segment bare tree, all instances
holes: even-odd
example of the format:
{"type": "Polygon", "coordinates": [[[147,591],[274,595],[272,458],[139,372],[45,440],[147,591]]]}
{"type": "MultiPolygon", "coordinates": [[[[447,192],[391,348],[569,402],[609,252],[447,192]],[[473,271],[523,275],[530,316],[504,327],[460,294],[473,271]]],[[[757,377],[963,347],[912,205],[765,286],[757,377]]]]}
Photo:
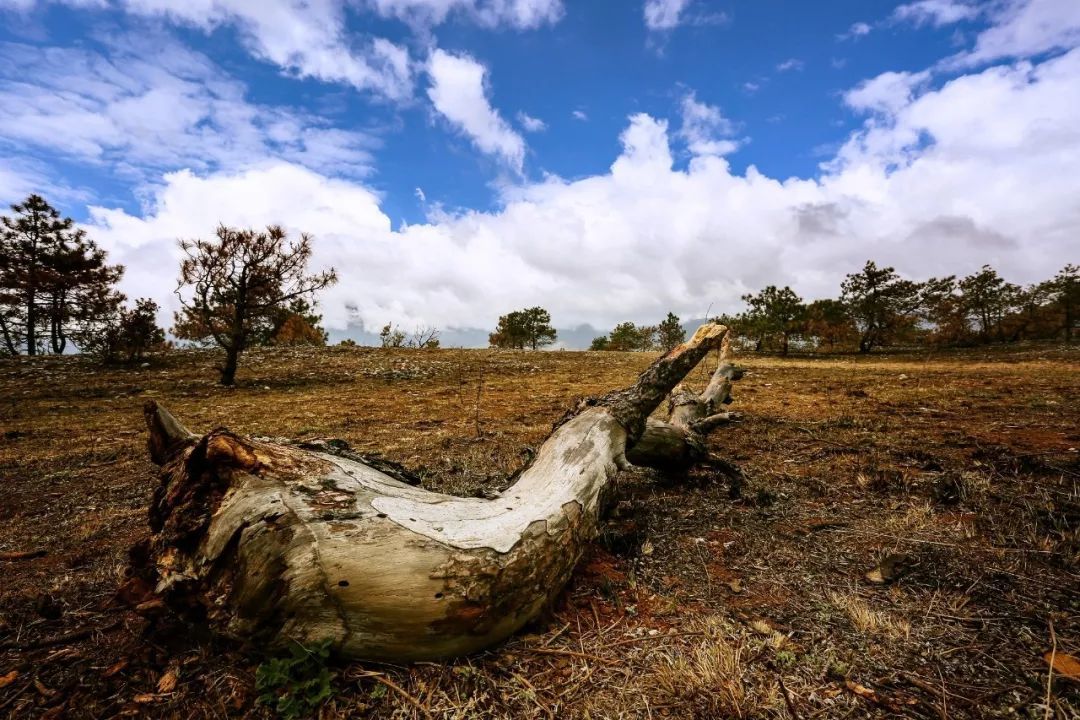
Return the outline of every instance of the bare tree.
{"type": "Polygon", "coordinates": [[[336,282],[337,277],[333,268],[317,274],[308,274],[306,269],[312,253],[312,239],[303,233],[297,241],[289,241],[285,231],[279,226],[271,225],[264,231],[231,228],[220,225],[213,240],[180,240],[180,247],[184,253],[177,290],[183,309],[176,314],[173,332],[178,338],[216,344],[226,351],[226,360],[221,369],[221,384],[233,386],[240,354],[291,301],[298,298],[312,298],[316,292],[336,282]]]}
{"type": "Polygon", "coordinates": [[[435,349],[439,347],[440,343],[439,338],[440,332],[436,327],[427,325],[419,325],[409,337],[407,344],[410,347],[421,349],[435,349]]]}

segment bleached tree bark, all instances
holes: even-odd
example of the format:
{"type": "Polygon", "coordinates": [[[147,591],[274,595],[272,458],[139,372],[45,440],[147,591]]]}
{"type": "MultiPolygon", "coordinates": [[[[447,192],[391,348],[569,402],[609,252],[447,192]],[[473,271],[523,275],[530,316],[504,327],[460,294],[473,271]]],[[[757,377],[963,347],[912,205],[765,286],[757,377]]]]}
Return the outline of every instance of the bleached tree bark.
{"type": "Polygon", "coordinates": [[[668,421],[648,418],[644,433],[627,451],[627,458],[634,465],[649,467],[666,472],[684,472],[694,465],[710,460],[706,442],[707,435],[718,426],[736,419],[737,414],[720,410],[731,401],[732,384],[742,376],[742,370],[736,367],[731,359],[729,338],[724,338],[718,365],[704,391],[698,394],[682,385],[677,386],[668,397],[668,421]]]}
{"type": "Polygon", "coordinates": [[[728,332],[724,325],[706,324],[688,341],[657,360],[630,388],[609,394],[558,424],[514,485],[493,499],[451,497],[417,488],[400,468],[375,462],[332,443],[300,445],[257,441],[217,428],[199,439],[153,401],[145,408],[152,457],[162,468],[151,511],[151,537],[132,553],[135,572],[152,583],[156,593],[178,608],[193,610],[219,633],[267,644],[329,640],[340,655],[352,658],[402,661],[448,657],[478,651],[499,642],[533,619],[562,590],[585,546],[594,538],[618,468],[627,466],[627,448],[640,438],[648,447],[638,461],[657,467],[676,467],[666,453],[687,451],[719,417],[714,408],[725,398],[735,370],[717,371],[703,396],[676,392],[669,423],[645,425],[650,414],[711,349],[718,347],[728,332]]]}

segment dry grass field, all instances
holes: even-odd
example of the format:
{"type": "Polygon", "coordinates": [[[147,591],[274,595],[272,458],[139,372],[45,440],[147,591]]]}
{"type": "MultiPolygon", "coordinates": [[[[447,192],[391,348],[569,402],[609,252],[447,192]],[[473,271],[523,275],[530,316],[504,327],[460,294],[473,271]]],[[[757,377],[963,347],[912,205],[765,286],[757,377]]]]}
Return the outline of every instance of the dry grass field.
{"type": "MultiPolygon", "coordinates": [[[[731,498],[725,481],[702,471],[684,479],[625,472],[612,528],[582,560],[575,578],[545,620],[488,654],[408,667],[331,663],[333,696],[318,712],[322,718],[838,718],[876,716],[1076,718],[1080,712],[1080,677],[1071,662],[1080,650],[1080,352],[1038,347],[938,355],[808,358],[739,358],[749,371],[734,391],[741,422],[712,433],[712,450],[742,467],[748,479],[740,498],[731,498]]],[[[179,352],[135,370],[102,370],[74,357],[0,360],[0,717],[271,717],[255,686],[258,651],[207,638],[165,613],[130,608],[117,597],[129,548],[146,530],[146,508],[157,475],[145,452],[141,406],[154,397],[199,433],[219,425],[252,435],[342,438],[363,452],[378,452],[423,474],[427,486],[465,495],[500,487],[577,398],[625,386],[653,359],[647,354],[559,352],[419,351],[331,348],[253,352],[245,357],[237,390],[217,387],[212,353],[179,352]]]]}

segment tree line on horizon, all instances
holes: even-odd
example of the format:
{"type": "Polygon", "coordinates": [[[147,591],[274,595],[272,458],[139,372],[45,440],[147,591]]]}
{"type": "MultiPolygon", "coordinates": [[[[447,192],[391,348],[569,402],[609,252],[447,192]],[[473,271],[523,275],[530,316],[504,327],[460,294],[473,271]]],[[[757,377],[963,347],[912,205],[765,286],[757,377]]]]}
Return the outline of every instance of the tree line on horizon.
{"type": "Polygon", "coordinates": [[[953,275],[918,282],[902,278],[892,267],[881,267],[869,260],[860,271],[846,275],[838,297],[805,302],[789,287],[768,286],[759,292],[742,296],[748,308],[736,315],[725,315],[718,318],[753,348],[787,354],[794,343],[809,349],[830,351],[857,350],[862,353],[889,346],[966,347],[994,343],[1060,339],[1073,342],[1080,302],[1080,267],[1067,263],[1053,278],[1024,287],[1007,281],[988,264],[964,278],[953,275]]]}
{"type": "MultiPolygon", "coordinates": [[[[1068,263],[1054,278],[1025,287],[1005,281],[990,265],[967,277],[932,278],[921,283],[902,278],[892,269],[868,261],[860,271],[845,276],[838,298],[805,302],[789,287],[770,286],[742,298],[748,307],[741,314],[716,317],[757,350],[787,353],[793,345],[828,351],[856,349],[863,353],[888,345],[959,346],[1030,339],[1073,339],[1080,288],[1080,268],[1068,263]]],[[[0,216],[0,355],[60,354],[75,348],[109,362],[137,362],[149,352],[169,347],[164,330],[157,325],[158,304],[144,297],[131,302],[115,288],[125,268],[107,263],[107,253],[38,194],[11,206],[12,216],[0,216]]],[[[241,353],[256,345],[325,345],[328,338],[316,309],[316,293],[338,281],[334,269],[309,274],[313,238],[305,234],[292,241],[281,227],[272,225],[261,231],[220,226],[212,239],[178,240],[182,254],[176,291],[181,306],[169,331],[177,340],[201,346],[217,346],[225,352],[220,382],[233,385],[241,353]]],[[[590,350],[630,351],[671,350],[687,336],[678,317],[671,312],[657,325],[618,324],[609,334],[593,339],[590,350]]],[[[538,350],[557,341],[549,311],[538,306],[504,314],[489,337],[490,347],[538,350]]],[[[439,348],[438,329],[424,326],[409,334],[388,323],[379,335],[383,347],[439,348]]]]}
{"type": "MultiPolygon", "coordinates": [[[[857,350],[863,354],[887,346],[969,347],[981,344],[1060,339],[1072,343],[1075,334],[1080,293],[1080,267],[1067,263],[1053,278],[1024,287],[1007,281],[989,264],[967,277],[945,276],[920,283],[902,278],[892,267],[881,267],[869,260],[860,271],[846,275],[838,297],[805,302],[792,288],[770,285],[760,291],[741,296],[747,308],[738,314],[723,314],[713,319],[728,326],[748,349],[788,354],[791,347],[830,352],[857,350]]],[[[666,351],[686,339],[677,315],[670,312],[659,325],[636,325],[632,322],[620,322],[609,334],[595,338],[588,349],[599,351],[666,351]]]]}

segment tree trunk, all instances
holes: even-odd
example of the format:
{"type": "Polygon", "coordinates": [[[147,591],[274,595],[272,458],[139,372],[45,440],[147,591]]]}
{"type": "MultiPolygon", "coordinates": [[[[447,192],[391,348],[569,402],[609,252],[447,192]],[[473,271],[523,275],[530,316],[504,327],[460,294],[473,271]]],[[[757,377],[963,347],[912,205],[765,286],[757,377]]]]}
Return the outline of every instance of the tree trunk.
{"type": "MultiPolygon", "coordinates": [[[[1073,327],[1074,323],[1074,307],[1067,297],[1064,302],[1065,326],[1065,339],[1066,343],[1071,344],[1072,340],[1073,327]]],[[[1067,284],[1063,292],[1068,293],[1070,289],[1067,284]]]]}
{"type": "Polygon", "coordinates": [[[52,349],[55,354],[62,354],[66,348],[66,337],[63,327],[63,315],[64,301],[54,299],[51,304],[50,325],[50,336],[52,349]]]}
{"type": "MultiPolygon", "coordinates": [[[[37,348],[36,329],[37,317],[36,294],[32,285],[27,294],[26,330],[25,334],[27,349],[27,355],[32,356],[36,355],[37,348]]],[[[37,269],[32,267],[30,273],[34,272],[37,269]]]]}
{"type": "Polygon", "coordinates": [[[645,424],[649,415],[712,348],[717,348],[728,332],[724,325],[706,324],[688,341],[657,360],[633,385],[572,412],[553,431],[515,484],[493,499],[457,498],[416,488],[401,468],[350,452],[340,443],[289,444],[242,438],[220,428],[198,439],[153,401],[146,408],[151,457],[163,468],[151,509],[151,536],[132,551],[133,570],[167,601],[224,635],[272,645],[326,641],[343,657],[395,661],[441,658],[479,651],[501,641],[535,617],[560,593],[585,547],[596,535],[603,510],[614,492],[611,481],[636,439],[639,463],[668,468],[688,464],[703,451],[703,433],[720,420],[712,407],[725,399],[737,372],[725,362],[700,397],[681,389],[673,396],[670,422],[645,424]]]}
{"type": "Polygon", "coordinates": [[[14,340],[12,332],[9,328],[2,314],[2,309],[0,309],[0,334],[3,338],[4,344],[9,354],[13,356],[18,355],[18,348],[16,343],[14,340]]]}
{"type": "Polygon", "coordinates": [[[221,369],[220,385],[231,386],[235,384],[235,375],[238,368],[238,362],[240,351],[238,345],[234,344],[226,349],[226,360],[221,369]]]}

